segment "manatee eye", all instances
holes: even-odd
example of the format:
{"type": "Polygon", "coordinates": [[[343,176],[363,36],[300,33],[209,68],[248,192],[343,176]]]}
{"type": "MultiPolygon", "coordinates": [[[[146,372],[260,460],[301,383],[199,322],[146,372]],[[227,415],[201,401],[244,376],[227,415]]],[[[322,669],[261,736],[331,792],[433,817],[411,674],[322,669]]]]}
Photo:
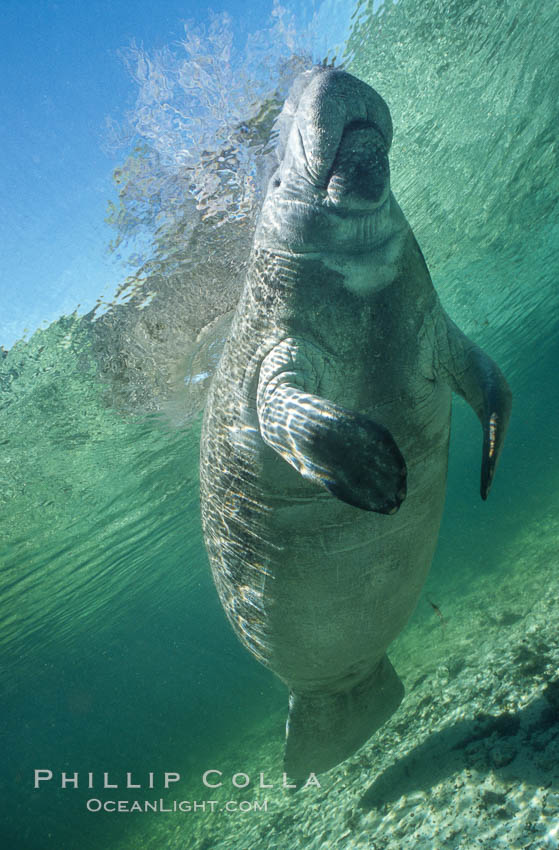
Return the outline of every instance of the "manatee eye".
{"type": "Polygon", "coordinates": [[[281,184],[281,181],[279,177],[276,177],[273,181],[273,186],[274,188],[278,188],[281,184]]]}

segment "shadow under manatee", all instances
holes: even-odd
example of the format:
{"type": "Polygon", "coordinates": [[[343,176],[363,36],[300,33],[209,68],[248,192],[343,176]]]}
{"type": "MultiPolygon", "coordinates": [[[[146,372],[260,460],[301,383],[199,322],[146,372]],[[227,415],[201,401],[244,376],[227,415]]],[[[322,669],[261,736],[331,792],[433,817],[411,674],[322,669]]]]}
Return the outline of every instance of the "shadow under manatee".
{"type": "Polygon", "coordinates": [[[359,804],[365,810],[379,809],[385,804],[394,802],[404,795],[427,790],[465,768],[474,768],[481,772],[491,772],[511,777],[519,771],[514,766],[522,762],[522,780],[537,787],[551,783],[553,773],[533,760],[532,755],[545,749],[551,739],[559,737],[559,680],[549,682],[540,697],[520,711],[501,715],[479,714],[474,719],[461,721],[434,734],[378,776],[361,797],[359,804]]]}

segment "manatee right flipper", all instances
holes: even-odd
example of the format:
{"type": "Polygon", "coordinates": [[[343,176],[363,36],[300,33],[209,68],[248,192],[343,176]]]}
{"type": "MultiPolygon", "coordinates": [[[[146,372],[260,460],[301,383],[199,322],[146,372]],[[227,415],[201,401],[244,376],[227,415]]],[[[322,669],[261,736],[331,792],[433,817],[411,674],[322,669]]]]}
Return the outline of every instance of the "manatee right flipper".
{"type": "Polygon", "coordinates": [[[258,414],[262,438],[304,477],[326,488],[337,498],[359,508],[382,513],[395,513],[406,495],[406,467],[405,462],[392,436],[387,429],[359,412],[349,410],[307,391],[309,385],[316,386],[318,382],[312,361],[316,356],[316,348],[295,339],[284,339],[266,356],[261,367],[257,399],[258,414]]]}
{"type": "Polygon", "coordinates": [[[511,412],[512,394],[505,378],[495,362],[457,327],[441,308],[442,318],[442,334],[439,338],[438,349],[440,364],[453,390],[462,396],[475,411],[481,423],[483,431],[483,440],[480,491],[482,499],[487,499],[503,444],[511,412]]]}

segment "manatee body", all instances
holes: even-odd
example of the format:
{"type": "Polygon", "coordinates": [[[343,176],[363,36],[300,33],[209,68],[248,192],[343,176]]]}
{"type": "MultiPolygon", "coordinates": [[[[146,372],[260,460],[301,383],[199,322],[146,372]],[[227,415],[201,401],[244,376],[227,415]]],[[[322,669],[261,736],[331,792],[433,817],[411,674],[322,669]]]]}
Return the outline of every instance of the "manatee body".
{"type": "Polygon", "coordinates": [[[258,225],[245,286],[209,396],[201,440],[201,493],[203,530],[214,578],[226,614],[242,643],[288,685],[290,693],[284,768],[293,779],[326,770],[346,759],[397,709],[405,691],[385,652],[414,610],[434,553],[445,495],[452,390],[463,396],[478,414],[483,430],[481,496],[487,496],[509,418],[511,393],[497,365],[456,327],[442,309],[417,242],[390,189],[388,154],[392,133],[389,108],[372,88],[341,70],[317,70],[300,75],[279,118],[278,167],[271,179],[258,225]]]}

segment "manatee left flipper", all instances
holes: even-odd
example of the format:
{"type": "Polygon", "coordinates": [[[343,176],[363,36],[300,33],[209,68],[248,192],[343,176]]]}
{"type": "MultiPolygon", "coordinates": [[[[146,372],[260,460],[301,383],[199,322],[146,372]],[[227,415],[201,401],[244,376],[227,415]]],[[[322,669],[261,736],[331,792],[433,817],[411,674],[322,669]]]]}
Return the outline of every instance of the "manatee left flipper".
{"type": "Polygon", "coordinates": [[[453,390],[462,396],[476,412],[483,428],[483,442],[480,491],[482,499],[486,499],[488,495],[504,440],[510,416],[512,401],[512,394],[504,376],[495,362],[457,327],[447,315],[444,314],[444,330],[438,341],[439,365],[445,373],[453,390]]]}
{"type": "Polygon", "coordinates": [[[406,495],[406,464],[393,438],[387,429],[367,416],[341,406],[307,390],[320,384],[315,363],[321,360],[321,352],[315,347],[298,340],[287,338],[277,345],[262,362],[257,397],[258,415],[262,439],[305,478],[327,489],[337,498],[359,508],[386,514],[396,512],[406,495]]]}

